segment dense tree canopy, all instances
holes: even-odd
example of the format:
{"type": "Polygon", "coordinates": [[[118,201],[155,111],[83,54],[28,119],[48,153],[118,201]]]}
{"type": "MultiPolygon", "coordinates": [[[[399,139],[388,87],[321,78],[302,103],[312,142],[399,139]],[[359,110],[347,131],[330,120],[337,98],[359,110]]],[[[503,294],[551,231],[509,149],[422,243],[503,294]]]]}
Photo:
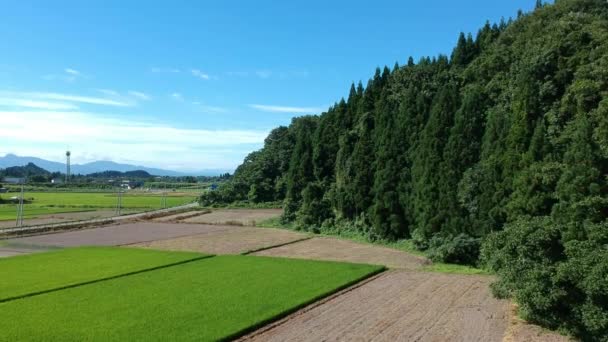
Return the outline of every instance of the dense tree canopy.
{"type": "Polygon", "coordinates": [[[424,57],[416,63],[410,58],[405,65],[377,70],[366,86],[352,84],[348,98],[339,102],[320,115],[295,118],[290,126],[273,130],[262,149],[249,155],[237,170],[233,180],[217,191],[224,201],[247,200],[251,202],[284,201],[284,220],[311,231],[354,228],[371,238],[392,239],[409,238],[436,259],[476,264],[481,246],[481,260],[501,276],[495,291],[516,298],[527,318],[555,328],[563,328],[585,339],[608,339],[608,185],[608,2],[599,0],[558,0],[552,6],[539,2],[532,14],[519,13],[517,19],[483,26],[475,35],[460,34],[451,56],[424,57]]]}

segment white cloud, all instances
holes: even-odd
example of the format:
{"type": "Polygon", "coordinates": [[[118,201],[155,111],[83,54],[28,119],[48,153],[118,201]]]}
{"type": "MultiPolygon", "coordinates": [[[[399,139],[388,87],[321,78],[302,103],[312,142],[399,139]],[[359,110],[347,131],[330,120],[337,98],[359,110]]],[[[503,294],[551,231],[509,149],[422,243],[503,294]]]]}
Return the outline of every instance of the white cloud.
{"type": "Polygon", "coordinates": [[[174,68],[166,68],[152,67],[150,70],[150,72],[155,73],[180,73],[181,71],[180,69],[174,68]]]}
{"type": "Polygon", "coordinates": [[[82,73],[77,70],[70,68],[65,68],[64,71],[69,74],[76,76],[80,76],[81,74],[82,73]]]}
{"type": "Polygon", "coordinates": [[[196,106],[204,113],[226,113],[227,109],[222,107],[216,106],[205,105],[199,101],[195,101],[191,103],[196,106]]]}
{"type": "Polygon", "coordinates": [[[228,76],[245,77],[249,76],[250,73],[247,71],[230,71],[226,73],[228,76]]]}
{"type": "Polygon", "coordinates": [[[284,106],[268,105],[254,104],[250,104],[249,107],[259,110],[269,112],[291,113],[298,114],[314,114],[319,113],[323,111],[323,109],[314,107],[302,107],[284,106]]]}
{"type": "Polygon", "coordinates": [[[144,101],[152,99],[151,98],[151,96],[142,92],[131,90],[132,91],[128,91],[128,94],[140,100],[144,100],[144,101]]]}
{"type": "Polygon", "coordinates": [[[0,106],[14,107],[23,108],[28,108],[50,110],[75,110],[79,108],[75,105],[70,103],[56,102],[40,101],[24,99],[4,98],[0,98],[0,106]]]}
{"type": "Polygon", "coordinates": [[[77,147],[73,149],[74,162],[80,162],[78,155],[106,156],[118,162],[128,162],[157,167],[170,167],[193,170],[207,168],[233,168],[241,162],[244,156],[252,150],[260,147],[268,132],[257,130],[219,129],[221,130],[181,128],[159,122],[139,121],[77,111],[0,111],[1,118],[0,134],[7,143],[3,144],[3,151],[21,154],[28,154],[43,157],[56,156],[61,159],[61,151],[68,145],[77,147]]]}
{"type": "Polygon", "coordinates": [[[182,94],[177,92],[174,92],[170,94],[170,97],[175,100],[179,101],[183,101],[183,96],[182,94]]]}
{"type": "Polygon", "coordinates": [[[0,96],[17,100],[30,100],[34,101],[41,100],[49,100],[69,102],[84,103],[88,104],[109,106],[126,107],[133,106],[134,104],[129,102],[118,100],[105,98],[84,96],[49,92],[4,92],[0,91],[0,96]]]}
{"type": "Polygon", "coordinates": [[[271,77],[272,73],[270,70],[259,70],[254,73],[260,78],[265,79],[266,79],[271,77]]]}
{"type": "Polygon", "coordinates": [[[110,96],[120,96],[120,94],[116,91],[109,89],[97,89],[97,91],[105,95],[110,96]]]}
{"type": "Polygon", "coordinates": [[[48,74],[41,77],[44,79],[50,81],[58,80],[66,82],[71,83],[77,80],[78,79],[85,77],[86,76],[79,71],[75,69],[71,68],[65,68],[61,74],[48,74]]]}
{"type": "Polygon", "coordinates": [[[193,76],[206,80],[209,80],[210,78],[210,76],[208,74],[204,73],[201,71],[197,69],[192,69],[191,72],[193,76]]]}

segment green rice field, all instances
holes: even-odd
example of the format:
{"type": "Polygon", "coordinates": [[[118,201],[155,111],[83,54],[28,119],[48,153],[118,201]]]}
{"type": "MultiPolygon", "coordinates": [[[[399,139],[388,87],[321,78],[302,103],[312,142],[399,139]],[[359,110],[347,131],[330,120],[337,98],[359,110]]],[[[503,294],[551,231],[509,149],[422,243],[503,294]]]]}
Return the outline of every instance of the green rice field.
{"type": "MultiPolygon", "coordinates": [[[[383,270],[382,266],[249,256],[216,256],[170,266],[8,301],[0,303],[2,339],[13,341],[35,340],[56,341],[105,341],[112,340],[135,341],[214,341],[234,338],[338,290],[383,270]]],[[[65,266],[71,263],[65,259],[37,254],[27,259],[12,258],[18,262],[33,264],[38,259],[41,268],[69,270],[65,266]]],[[[18,282],[47,284],[53,273],[47,272],[39,276],[3,277],[16,288],[18,282]]],[[[74,253],[92,253],[84,259],[93,259],[103,251],[96,249],[82,249],[74,253]]],[[[20,272],[14,263],[8,268],[0,262],[0,274],[20,272]]],[[[134,251],[121,248],[117,255],[123,252],[127,260],[134,251]]],[[[156,262],[163,258],[159,254],[150,257],[156,262]]],[[[90,276],[105,276],[91,271],[90,276]]]]}
{"type": "MultiPolygon", "coordinates": [[[[89,193],[69,192],[26,192],[24,196],[26,203],[24,206],[24,218],[33,218],[49,214],[101,210],[110,210],[116,207],[117,203],[116,193],[107,193],[93,192],[89,193]]],[[[162,196],[159,194],[125,193],[122,197],[122,208],[128,210],[141,211],[161,208],[161,200],[162,196]]],[[[197,198],[192,194],[174,193],[176,194],[168,193],[166,198],[167,206],[171,207],[186,204],[194,201],[197,198]]],[[[12,203],[0,204],[0,220],[14,220],[16,217],[16,205],[12,203]]],[[[18,193],[6,193],[0,195],[3,199],[8,199],[13,196],[18,196],[18,193]]]]}
{"type": "Polygon", "coordinates": [[[130,248],[100,247],[79,247],[81,248],[60,249],[43,253],[18,256],[7,258],[0,258],[0,268],[3,280],[0,284],[0,302],[12,298],[20,297],[74,285],[164,266],[201,258],[206,256],[198,253],[178,252],[171,252],[130,248]]]}

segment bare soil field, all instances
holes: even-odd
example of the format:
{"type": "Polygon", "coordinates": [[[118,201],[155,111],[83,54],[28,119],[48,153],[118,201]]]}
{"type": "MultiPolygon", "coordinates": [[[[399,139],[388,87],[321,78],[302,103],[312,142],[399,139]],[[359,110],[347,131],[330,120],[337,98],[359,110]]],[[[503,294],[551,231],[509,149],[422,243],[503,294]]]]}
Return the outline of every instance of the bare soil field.
{"type": "Polygon", "coordinates": [[[126,224],[106,226],[97,228],[41,235],[12,239],[8,241],[31,245],[68,247],[77,246],[110,245],[123,245],[149,241],[167,239],[198,234],[207,234],[213,232],[231,229],[233,227],[201,225],[156,223],[150,222],[139,222],[126,224]]]}
{"type": "MultiPolygon", "coordinates": [[[[107,218],[116,216],[115,210],[98,210],[96,211],[76,212],[42,215],[36,218],[28,219],[24,219],[24,225],[40,225],[64,222],[77,221],[101,218],[107,218]]],[[[5,221],[0,221],[0,228],[10,228],[15,227],[15,220],[5,221]]],[[[123,210],[122,214],[128,214],[136,212],[138,211],[123,210]]]]}
{"type": "Polygon", "coordinates": [[[212,232],[205,234],[162,240],[139,243],[128,246],[131,247],[140,247],[156,249],[179,251],[190,251],[201,252],[211,254],[239,254],[292,242],[307,238],[306,234],[299,233],[285,230],[266,228],[258,228],[231,226],[226,226],[226,229],[212,232]]]}
{"type": "Polygon", "coordinates": [[[255,226],[256,223],[271,218],[279,216],[282,214],[282,209],[222,209],[220,210],[215,210],[210,213],[186,219],[181,222],[190,223],[217,224],[227,224],[240,225],[255,226]]]}
{"type": "Polygon", "coordinates": [[[488,285],[493,278],[486,276],[470,276],[394,270],[386,273],[373,280],[312,307],[306,308],[265,329],[263,328],[242,339],[257,341],[483,341],[501,341],[509,322],[509,302],[493,298],[489,291],[488,285]]]}
{"type": "Polygon", "coordinates": [[[430,263],[426,258],[415,256],[404,252],[389,248],[326,237],[308,239],[307,240],[254,253],[254,255],[259,255],[308,259],[340,261],[384,265],[391,268],[417,269],[430,263]]]}

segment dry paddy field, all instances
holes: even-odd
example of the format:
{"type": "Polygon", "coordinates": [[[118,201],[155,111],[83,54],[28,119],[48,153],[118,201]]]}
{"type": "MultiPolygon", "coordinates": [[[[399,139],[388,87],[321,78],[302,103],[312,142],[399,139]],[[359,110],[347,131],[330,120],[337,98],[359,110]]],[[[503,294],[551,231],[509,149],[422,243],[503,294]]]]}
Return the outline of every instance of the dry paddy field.
{"type": "Polygon", "coordinates": [[[426,272],[421,269],[430,262],[426,259],[393,249],[326,237],[312,237],[306,234],[286,230],[240,226],[279,215],[279,210],[217,210],[210,213],[183,213],[164,218],[167,222],[154,220],[42,235],[0,241],[0,256],[31,253],[49,248],[98,245],[135,247],[176,251],[189,251],[214,254],[245,254],[303,259],[313,259],[385,265],[389,270],[308,306],[246,335],[240,340],[269,341],[501,341],[515,342],[532,341],[559,342],[568,340],[563,337],[524,323],[514,317],[512,304],[508,301],[493,299],[488,286],[494,279],[490,276],[445,274],[426,272]]]}
{"type": "Polygon", "coordinates": [[[256,222],[260,222],[281,215],[282,211],[281,209],[224,209],[222,210],[215,210],[209,213],[185,219],[181,222],[191,223],[208,224],[229,224],[238,225],[255,226],[256,222]]]}
{"type": "Polygon", "coordinates": [[[208,233],[171,239],[161,240],[132,244],[131,247],[139,247],[164,250],[201,252],[213,254],[242,254],[279,245],[283,245],[292,243],[309,238],[306,234],[276,229],[264,229],[247,227],[229,226],[215,226],[218,227],[225,227],[225,229],[208,233]]]}
{"type": "Polygon", "coordinates": [[[327,237],[320,237],[261,251],[254,254],[257,255],[309,259],[340,261],[381,265],[391,268],[418,269],[425,265],[431,264],[428,259],[403,252],[394,249],[327,237]]]}

